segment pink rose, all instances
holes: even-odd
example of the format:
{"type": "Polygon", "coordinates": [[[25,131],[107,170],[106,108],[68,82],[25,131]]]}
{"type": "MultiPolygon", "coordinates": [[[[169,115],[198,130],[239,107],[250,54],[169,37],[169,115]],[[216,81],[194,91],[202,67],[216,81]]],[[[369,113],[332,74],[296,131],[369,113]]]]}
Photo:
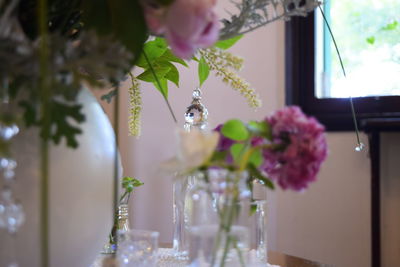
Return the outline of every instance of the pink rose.
{"type": "Polygon", "coordinates": [[[175,0],[171,5],[165,8],[158,8],[146,7],[146,19],[150,30],[157,34],[164,34],[174,54],[179,57],[189,59],[195,52],[199,48],[205,48],[210,46],[218,40],[219,32],[219,24],[218,19],[214,11],[216,0],[175,0]]]}

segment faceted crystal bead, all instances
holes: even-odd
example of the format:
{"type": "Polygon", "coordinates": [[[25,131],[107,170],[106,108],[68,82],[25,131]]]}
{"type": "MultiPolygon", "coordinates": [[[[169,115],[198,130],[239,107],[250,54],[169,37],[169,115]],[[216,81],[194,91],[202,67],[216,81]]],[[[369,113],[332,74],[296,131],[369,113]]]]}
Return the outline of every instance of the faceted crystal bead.
{"type": "Polygon", "coordinates": [[[3,171],[3,175],[6,180],[10,180],[11,179],[15,176],[15,172],[14,171],[17,166],[17,164],[15,160],[8,158],[0,158],[0,170],[3,171]]]}
{"type": "Polygon", "coordinates": [[[6,228],[10,233],[14,233],[18,231],[19,227],[24,223],[25,217],[23,209],[21,204],[20,204],[13,198],[11,190],[5,187],[0,193],[0,228],[6,228]]]}
{"type": "Polygon", "coordinates": [[[18,126],[15,124],[10,125],[0,124],[0,138],[1,138],[6,141],[9,140],[17,134],[18,134],[19,130],[18,126]]]}
{"type": "Polygon", "coordinates": [[[193,99],[197,99],[200,100],[201,98],[201,93],[200,89],[196,89],[194,90],[192,95],[193,99]]]}
{"type": "Polygon", "coordinates": [[[364,148],[366,146],[362,143],[359,143],[355,148],[356,153],[357,152],[361,152],[364,148]]]}

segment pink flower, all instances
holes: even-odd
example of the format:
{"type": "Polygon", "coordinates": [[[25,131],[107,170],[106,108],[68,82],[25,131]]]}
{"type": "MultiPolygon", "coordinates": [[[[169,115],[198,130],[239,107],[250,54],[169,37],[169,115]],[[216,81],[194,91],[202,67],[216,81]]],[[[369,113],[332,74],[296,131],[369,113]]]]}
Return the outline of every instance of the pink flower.
{"type": "Polygon", "coordinates": [[[324,128],[315,118],[306,116],[299,107],[292,106],[277,111],[271,116],[266,119],[271,126],[273,135],[272,144],[278,145],[276,149],[268,150],[263,150],[264,162],[262,166],[263,170],[284,189],[291,189],[297,191],[301,191],[307,188],[308,184],[316,180],[316,176],[322,163],[326,159],[327,153],[327,144],[324,132],[324,128]]]}
{"type": "Polygon", "coordinates": [[[199,48],[205,48],[210,46],[218,40],[219,32],[219,24],[218,19],[214,11],[216,0],[175,0],[169,7],[161,8],[145,7],[145,12],[147,23],[151,31],[157,34],[164,34],[174,54],[179,57],[189,59],[195,52],[199,48]]]}

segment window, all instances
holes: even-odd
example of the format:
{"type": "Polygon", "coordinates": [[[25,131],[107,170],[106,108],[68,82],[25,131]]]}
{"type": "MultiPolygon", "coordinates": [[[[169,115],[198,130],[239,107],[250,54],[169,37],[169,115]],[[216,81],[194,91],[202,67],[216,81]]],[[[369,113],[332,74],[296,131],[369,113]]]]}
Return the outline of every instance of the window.
{"type": "Polygon", "coordinates": [[[306,18],[294,18],[286,24],[286,87],[287,103],[300,105],[306,113],[316,116],[329,130],[354,130],[351,114],[351,109],[348,97],[352,96],[358,119],[373,118],[387,118],[400,117],[400,16],[398,12],[400,8],[400,0],[383,0],[379,1],[369,0],[360,1],[344,0],[325,1],[324,10],[334,33],[346,68],[347,78],[344,78],[336,52],[327,28],[318,9],[313,14],[309,14],[306,18]]]}

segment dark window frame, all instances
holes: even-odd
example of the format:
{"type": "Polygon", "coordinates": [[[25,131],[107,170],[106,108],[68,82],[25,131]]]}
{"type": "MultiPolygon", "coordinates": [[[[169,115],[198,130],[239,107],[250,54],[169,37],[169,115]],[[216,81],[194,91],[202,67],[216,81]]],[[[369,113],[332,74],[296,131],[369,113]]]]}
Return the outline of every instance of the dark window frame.
{"type": "MultiPolygon", "coordinates": [[[[313,116],[323,123],[328,131],[350,131],[354,130],[354,124],[352,119],[350,102],[348,98],[331,98],[319,99],[315,97],[315,44],[314,25],[315,21],[314,11],[306,17],[294,17],[285,24],[285,76],[286,98],[286,104],[291,105],[297,105],[301,107],[305,113],[313,116]]],[[[354,97],[353,101],[357,116],[358,123],[363,120],[373,118],[400,118],[400,96],[380,96],[378,97],[354,97]]]]}

